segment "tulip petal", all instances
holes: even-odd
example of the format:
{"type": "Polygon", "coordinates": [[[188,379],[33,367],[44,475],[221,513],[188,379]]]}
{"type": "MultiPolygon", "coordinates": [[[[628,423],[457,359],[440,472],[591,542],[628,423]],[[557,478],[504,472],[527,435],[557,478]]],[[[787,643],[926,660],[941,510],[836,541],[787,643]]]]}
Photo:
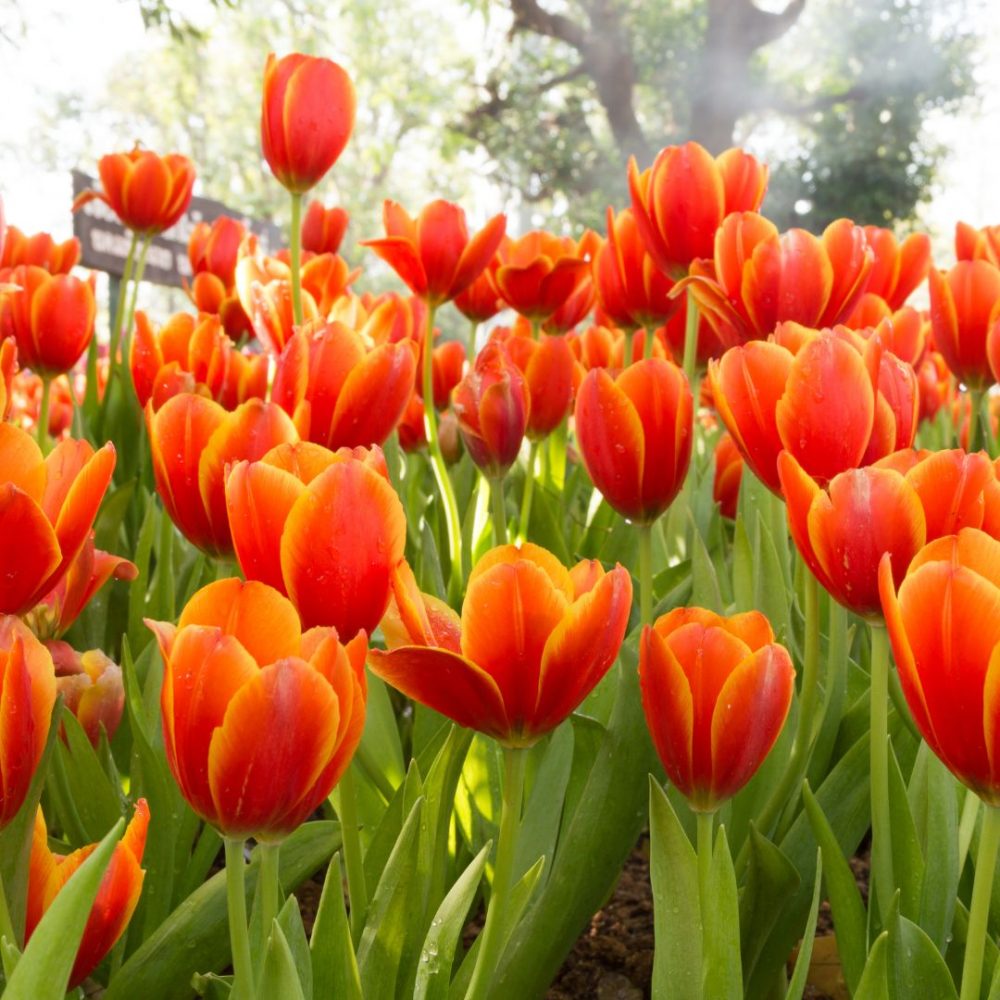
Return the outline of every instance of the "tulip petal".
{"type": "Polygon", "coordinates": [[[449,290],[449,297],[453,298],[461,294],[485,269],[498,250],[503,239],[506,226],[506,217],[501,214],[494,216],[477,232],[471,238],[463,249],[454,272],[449,290]]]}
{"type": "Polygon", "coordinates": [[[0,411],[0,484],[11,483],[34,501],[40,504],[45,493],[47,469],[40,449],[32,436],[12,423],[2,422],[3,415],[0,411]]]}
{"type": "Polygon", "coordinates": [[[12,484],[0,484],[0,614],[23,614],[32,608],[47,592],[45,585],[61,564],[61,553],[58,540],[52,527],[39,505],[27,494],[12,484]]]}
{"type": "Polygon", "coordinates": [[[335,405],[328,439],[324,443],[331,448],[381,445],[388,438],[405,411],[411,393],[416,371],[414,354],[407,343],[381,344],[364,357],[347,376],[335,405]]]}
{"type": "Polygon", "coordinates": [[[390,266],[416,296],[426,296],[428,292],[428,280],[415,246],[410,240],[398,237],[387,237],[387,238],[362,241],[361,245],[367,247],[390,266]]]}

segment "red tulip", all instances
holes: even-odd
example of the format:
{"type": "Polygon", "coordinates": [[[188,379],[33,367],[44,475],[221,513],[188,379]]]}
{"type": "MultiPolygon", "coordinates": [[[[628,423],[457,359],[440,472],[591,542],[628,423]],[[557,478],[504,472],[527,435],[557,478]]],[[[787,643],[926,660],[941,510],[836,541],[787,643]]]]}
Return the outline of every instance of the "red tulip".
{"type": "Polygon", "coordinates": [[[148,401],[145,412],[157,490],[170,518],[188,540],[211,555],[233,554],[233,541],[226,509],[225,480],[227,466],[242,460],[256,461],[281,442],[297,441],[298,435],[291,419],[277,404],[251,399],[229,413],[213,401],[191,393],[182,393],[170,399],[156,412],[148,401]]]}
{"type": "Polygon", "coordinates": [[[219,278],[227,290],[234,286],[236,265],[238,260],[240,247],[246,235],[246,229],[240,221],[226,216],[219,216],[212,223],[200,222],[193,227],[188,242],[188,255],[192,270],[195,275],[206,272],[219,278]]]}
{"type": "Polygon", "coordinates": [[[739,493],[743,471],[743,459],[730,434],[724,433],[719,437],[715,447],[715,468],[713,482],[713,499],[719,506],[722,516],[731,519],[736,518],[739,493]]]}
{"type": "Polygon", "coordinates": [[[725,618],[703,608],[677,608],[644,628],[640,648],[640,680],[644,713],[653,742],[670,781],[697,812],[713,812],[727,799],[732,797],[751,779],[779,737],[790,706],[795,683],[795,671],[786,648],[776,643],[768,620],[756,611],[725,618]]]}
{"type": "Polygon", "coordinates": [[[355,91],[350,78],[343,68],[331,60],[294,53],[278,59],[272,52],[265,63],[261,120],[261,138],[264,157],[277,180],[292,194],[302,194],[317,185],[339,158],[352,132],[355,118],[355,91]]]}
{"type": "Polygon", "coordinates": [[[96,310],[93,282],[62,274],[52,275],[41,267],[22,266],[14,269],[10,277],[20,290],[0,295],[0,338],[13,337],[17,343],[20,364],[42,375],[51,376],[70,371],[87,348],[93,335],[96,310]]]}
{"type": "Polygon", "coordinates": [[[360,631],[374,632],[388,604],[391,575],[403,557],[406,535],[405,513],[399,499],[389,483],[384,460],[379,449],[335,452],[305,442],[277,447],[257,460],[235,463],[226,482],[226,498],[236,555],[247,578],[268,583],[290,598],[306,626],[334,626],[341,637],[350,638],[360,631]]]}
{"type": "Polygon", "coordinates": [[[301,241],[303,250],[317,254],[337,254],[343,239],[349,220],[348,212],[342,207],[325,208],[320,201],[311,201],[308,206],[304,215],[301,231],[301,241]]]}
{"type": "MultiPolygon", "coordinates": [[[[581,367],[587,372],[595,368],[620,369],[645,357],[646,333],[643,329],[637,330],[632,340],[631,357],[625,361],[625,334],[620,330],[602,325],[592,325],[581,332],[572,334],[567,341],[581,367]]],[[[660,338],[654,335],[652,347],[652,357],[669,360],[673,360],[660,338]]]]}
{"type": "Polygon", "coordinates": [[[594,484],[608,502],[620,515],[638,523],[650,523],[664,512],[681,489],[690,462],[693,433],[693,398],[683,371],[671,362],[653,358],[636,362],[613,379],[605,369],[591,370],[580,385],[575,408],[576,435],[581,457],[594,484]]]}
{"type": "MultiPolygon", "coordinates": [[[[135,812],[121,840],[114,849],[109,865],[102,878],[79,945],[67,988],[73,990],[93,972],[122,935],[138,904],[145,873],[140,867],[144,851],[150,812],[143,798],[136,803],[135,812]]],[[[87,859],[97,845],[92,843],[65,856],[53,853],[48,846],[47,830],[43,814],[40,808],[36,815],[29,866],[27,913],[25,935],[28,942],[42,918],[68,880],[87,859]]]]}
{"type": "Polygon", "coordinates": [[[955,256],[958,261],[984,260],[1000,268],[1000,225],[982,227],[978,229],[964,222],[957,222],[955,234],[955,256]]]}
{"type": "Polygon", "coordinates": [[[604,676],[616,659],[627,626],[632,595],[630,575],[620,566],[606,574],[588,564],[586,573],[573,575],[549,551],[528,543],[494,548],[480,560],[470,576],[460,619],[447,607],[415,591],[415,583],[403,572],[396,576],[396,597],[403,635],[410,641],[387,652],[372,649],[368,659],[373,672],[398,690],[467,727],[478,730],[511,747],[530,746],[568,717],[604,676]]]}
{"type": "Polygon", "coordinates": [[[137,146],[131,152],[112,154],[102,157],[98,165],[103,191],[86,190],[73,203],[74,212],[91,200],[98,199],[107,203],[124,225],[143,237],[155,235],[174,226],[185,212],[190,202],[195,175],[191,160],[179,154],[169,154],[163,157],[137,146]]]}
{"type": "Polygon", "coordinates": [[[263,583],[230,578],[199,590],[186,605],[177,626],[146,620],[157,636],[164,663],[161,705],[165,750],[171,771],[191,809],[228,837],[279,843],[314,812],[340,779],[359,743],[364,723],[366,691],[364,668],[367,640],[363,632],[343,646],[334,628],[315,628],[303,633],[296,610],[286,598],[263,583]]]}
{"type": "Polygon", "coordinates": [[[100,650],[90,650],[80,654],[62,640],[50,640],[47,644],[55,665],[57,692],[62,697],[65,708],[76,717],[91,744],[96,749],[100,747],[102,729],[109,741],[113,738],[123,715],[125,695],[121,668],[100,650]]]}
{"type": "Polygon", "coordinates": [[[710,257],[716,232],[725,217],[733,212],[756,212],[767,189],[768,168],[740,149],[732,148],[715,158],[696,142],[661,149],[652,167],[640,174],[634,158],[630,159],[628,174],[632,205],[641,238],[659,268],[673,278],[683,276],[694,259],[710,257]]]}
{"type": "Polygon", "coordinates": [[[386,343],[367,351],[361,336],[340,323],[329,323],[301,330],[290,338],[277,362],[272,398],[292,416],[304,438],[329,448],[380,445],[389,437],[404,412],[412,390],[417,367],[411,343],[386,343]]]}
{"type": "Polygon", "coordinates": [[[13,381],[17,366],[17,355],[15,342],[10,339],[1,339],[0,344],[0,422],[7,420],[11,412],[13,401],[13,381]]]}
{"type": "Polygon", "coordinates": [[[908,297],[926,278],[931,266],[931,249],[929,236],[915,232],[900,243],[891,230],[867,225],[864,229],[868,243],[874,253],[874,263],[865,292],[846,324],[854,328],[873,324],[862,321],[865,312],[883,307],[890,313],[902,308],[908,297]]]}
{"type": "Polygon", "coordinates": [[[47,742],[51,715],[56,697],[56,683],[51,655],[21,620],[11,615],[0,615],[0,700],[3,706],[4,725],[0,738],[0,829],[5,828],[15,817],[23,804],[47,742]]]}
{"type": "MultiPolygon", "coordinates": [[[[289,267],[283,261],[265,256],[255,250],[256,243],[244,244],[246,251],[237,264],[235,278],[237,295],[242,308],[250,320],[255,334],[267,350],[278,355],[294,331],[291,274],[289,267]]],[[[320,318],[318,306],[309,289],[305,287],[305,275],[303,271],[302,303],[305,322],[320,318]]]]}
{"type": "Polygon", "coordinates": [[[398,203],[386,199],[383,205],[383,219],[386,238],[361,241],[393,268],[414,294],[435,307],[460,295],[487,266],[503,239],[506,221],[502,214],[492,217],[484,227],[470,238],[463,209],[452,203],[442,200],[431,201],[414,220],[398,203]]]}
{"type": "Polygon", "coordinates": [[[471,284],[454,299],[454,304],[463,315],[473,323],[481,323],[492,318],[506,307],[496,288],[495,272],[501,263],[499,254],[494,254],[487,266],[471,284]]]}
{"type": "Polygon", "coordinates": [[[0,237],[0,272],[23,265],[42,267],[51,274],[68,274],[79,261],[81,250],[80,241],[74,237],[57,244],[49,233],[39,233],[29,237],[15,226],[9,226],[6,232],[6,243],[0,237]]]}

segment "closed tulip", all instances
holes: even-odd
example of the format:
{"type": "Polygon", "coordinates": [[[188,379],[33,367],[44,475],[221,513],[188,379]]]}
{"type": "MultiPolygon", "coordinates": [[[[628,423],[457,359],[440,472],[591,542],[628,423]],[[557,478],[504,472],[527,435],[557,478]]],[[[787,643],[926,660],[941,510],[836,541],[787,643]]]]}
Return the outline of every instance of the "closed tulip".
{"type": "Polygon", "coordinates": [[[301,238],[303,250],[317,254],[337,254],[343,239],[349,220],[349,213],[343,208],[338,206],[326,209],[320,201],[311,201],[307,207],[302,223],[301,238]]]}
{"type": "Polygon", "coordinates": [[[931,266],[931,248],[929,235],[915,232],[900,242],[891,230],[874,226],[867,226],[863,229],[874,256],[874,263],[865,292],[846,324],[856,328],[867,324],[859,321],[864,313],[881,305],[890,313],[902,308],[909,296],[926,278],[931,266]]]}
{"type": "Polygon", "coordinates": [[[361,241],[393,268],[414,294],[435,307],[458,296],[481,274],[495,254],[503,238],[506,222],[503,214],[492,217],[483,228],[470,237],[463,208],[443,200],[428,202],[415,220],[396,202],[386,200],[382,208],[386,238],[361,241]]]}
{"type": "Polygon", "coordinates": [[[334,626],[343,639],[351,638],[360,631],[374,632],[388,604],[391,575],[403,558],[407,528],[402,504],[388,480],[384,459],[379,449],[331,452],[315,444],[280,445],[257,461],[242,461],[233,466],[226,482],[226,496],[236,555],[246,578],[266,582],[290,598],[306,626],[334,626]]]}
{"type": "Polygon", "coordinates": [[[155,413],[151,401],[146,404],[145,413],[157,490],[168,514],[187,539],[207,553],[214,555],[232,555],[233,541],[226,509],[225,478],[227,466],[242,460],[257,460],[279,443],[298,440],[298,434],[290,417],[276,404],[253,398],[229,413],[212,400],[190,393],[182,393],[169,400],[155,413]]]}
{"type": "Polygon", "coordinates": [[[786,648],[776,643],[769,621],[757,611],[725,617],[699,607],[674,609],[643,629],[639,670],[643,709],[653,742],[669,779],[696,812],[712,812],[734,795],[753,777],[779,736],[789,709],[795,684],[795,671],[786,648]]]}
{"type": "Polygon", "coordinates": [[[441,603],[416,592],[411,576],[397,575],[398,644],[388,652],[371,650],[368,661],[373,672],[398,690],[463,725],[491,736],[507,747],[529,747],[569,716],[604,676],[616,659],[627,626],[632,596],[631,578],[621,565],[609,572],[588,563],[585,572],[571,572],[544,548],[529,543],[496,547],[479,560],[470,577],[460,617],[441,603]]]}
{"type": "Polygon", "coordinates": [[[79,261],[81,250],[80,241],[74,237],[58,244],[48,233],[37,233],[29,237],[14,225],[7,228],[6,242],[0,241],[0,272],[24,265],[40,267],[52,274],[68,274],[79,261]]]}
{"type": "Polygon", "coordinates": [[[116,451],[110,442],[95,452],[88,442],[62,439],[45,459],[31,435],[9,423],[0,423],[0,614],[23,614],[29,611],[60,582],[86,542],[112,476],[116,451]]]}
{"type": "Polygon", "coordinates": [[[943,356],[951,372],[963,383],[973,389],[982,389],[993,383],[994,377],[989,364],[987,344],[991,329],[1000,323],[1000,268],[983,259],[960,262],[946,273],[933,269],[929,273],[930,315],[935,347],[943,356]]]}
{"type": "Polygon", "coordinates": [[[6,614],[0,616],[0,699],[3,705],[4,725],[0,747],[0,829],[5,828],[15,817],[23,804],[47,742],[52,711],[56,697],[56,683],[52,659],[49,652],[20,619],[6,614]]]}
{"type": "Polygon", "coordinates": [[[341,66],[331,60],[295,53],[279,58],[272,53],[267,56],[264,73],[261,119],[261,138],[263,154],[274,176],[292,194],[302,194],[319,183],[343,152],[354,126],[356,98],[351,79],[341,66]]]}
{"type": "Polygon", "coordinates": [[[576,435],[581,457],[594,484],[608,503],[622,516],[639,523],[651,523],[667,509],[680,490],[690,462],[693,433],[693,397],[682,370],[669,361],[654,358],[637,361],[614,378],[604,369],[594,369],[581,381],[575,408],[576,435]]]}
{"type": "Polygon", "coordinates": [[[147,622],[156,634],[164,662],[161,710],[167,762],[185,798],[195,812],[229,838],[280,842],[311,815],[341,778],[359,742],[364,723],[366,691],[364,668],[367,640],[363,632],[343,646],[334,628],[315,628],[303,633],[296,610],[287,598],[263,583],[232,578],[219,581],[198,591],[185,606],[176,628],[169,623],[147,622]]]}
{"type": "Polygon", "coordinates": [[[360,335],[342,324],[334,322],[301,330],[289,340],[277,362],[271,399],[293,416],[303,437],[329,448],[381,445],[390,435],[402,416],[413,389],[416,367],[412,344],[405,342],[382,344],[369,351],[360,335]]]}
{"type": "MultiPolygon", "coordinates": [[[[141,798],[121,840],[115,847],[109,865],[102,878],[83,932],[67,987],[72,991],[93,972],[123,934],[138,904],[145,874],[141,866],[149,820],[149,810],[145,800],[141,798]]],[[[40,808],[36,815],[29,866],[27,909],[25,935],[28,942],[42,918],[69,879],[87,859],[97,845],[92,843],[65,856],[53,853],[48,845],[47,828],[40,808]]]]}
{"type": "Polygon", "coordinates": [[[629,161],[628,178],[633,210],[642,240],[659,268],[674,279],[684,275],[694,259],[711,257],[714,237],[724,218],[733,212],[754,212],[759,208],[767,188],[768,168],[741,149],[731,148],[715,158],[695,141],[661,150],[652,167],[640,173],[634,158],[629,161]]]}
{"type": "Polygon", "coordinates": [[[45,377],[65,373],[74,366],[87,348],[93,335],[96,306],[92,281],[82,280],[71,275],[51,274],[41,267],[23,266],[14,269],[10,277],[19,290],[0,295],[0,338],[13,337],[17,342],[19,363],[45,377]]]}
{"type": "Polygon", "coordinates": [[[125,694],[121,668],[100,650],[95,649],[80,653],[58,638],[47,643],[55,667],[57,691],[62,698],[65,708],[75,716],[88,739],[95,749],[99,748],[103,731],[109,741],[113,738],[121,720],[124,709],[125,694]]]}
{"type": "Polygon", "coordinates": [[[220,279],[226,289],[231,289],[235,281],[235,272],[241,244],[246,235],[246,229],[239,220],[223,215],[210,222],[199,222],[193,228],[188,240],[188,254],[193,274],[209,273],[220,279]]]}
{"type": "Polygon", "coordinates": [[[985,226],[978,229],[964,222],[957,222],[954,243],[956,260],[961,261],[984,260],[1000,268],[1000,225],[985,226]]]}
{"type": "Polygon", "coordinates": [[[105,202],[119,218],[123,225],[142,236],[153,236],[174,226],[185,212],[190,202],[195,175],[194,167],[188,158],[179,154],[160,155],[137,146],[129,152],[106,155],[99,160],[98,169],[102,185],[102,191],[87,190],[77,197],[73,205],[74,212],[91,200],[97,199],[105,202]]]}

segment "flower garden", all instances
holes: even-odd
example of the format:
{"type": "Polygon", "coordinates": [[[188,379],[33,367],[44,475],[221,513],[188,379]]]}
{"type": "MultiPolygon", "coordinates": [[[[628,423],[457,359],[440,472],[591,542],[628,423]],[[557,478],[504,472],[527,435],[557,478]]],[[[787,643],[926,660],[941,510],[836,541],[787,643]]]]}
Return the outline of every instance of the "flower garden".
{"type": "Polygon", "coordinates": [[[779,229],[761,212],[769,166],[738,147],[714,156],[694,141],[662,149],[651,164],[628,163],[630,204],[608,208],[604,233],[515,232],[502,214],[473,223],[457,203],[383,204],[384,233],[361,240],[369,266],[393,271],[399,291],[375,295],[340,254],[351,211],[308,197],[335,166],[355,130],[356,92],[345,69],[325,58],[294,54],[266,59],[259,136],[266,166],[291,199],[291,227],[273,253],[236,217],[201,221],[189,235],[189,309],[167,316],[136,308],[151,245],[188,211],[197,168],[186,156],[137,148],[104,156],[73,211],[102,203],[128,233],[128,255],[106,330],[99,321],[94,276],[79,268],[80,244],[17,229],[18,205],[0,202],[0,951],[6,1000],[229,998],[233,1000],[502,1000],[543,996],[647,831],[655,948],[648,994],[659,1000],[792,1000],[817,995],[809,977],[821,905],[829,914],[843,995],[865,1000],[1000,998],[1000,467],[995,383],[1000,379],[1000,227],[956,225],[954,261],[932,261],[930,238],[838,219],[820,233],[779,229]],[[457,310],[466,339],[441,335],[437,322],[457,310]],[[322,894],[304,907],[301,887],[311,880],[322,894]]]}

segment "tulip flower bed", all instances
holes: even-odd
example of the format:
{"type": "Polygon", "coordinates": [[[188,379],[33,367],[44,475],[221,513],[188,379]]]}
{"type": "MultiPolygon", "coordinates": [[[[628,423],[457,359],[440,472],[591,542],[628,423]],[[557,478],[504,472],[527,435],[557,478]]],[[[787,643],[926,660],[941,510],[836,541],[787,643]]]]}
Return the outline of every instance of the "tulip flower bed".
{"type": "Polygon", "coordinates": [[[409,290],[375,297],[339,254],[348,214],[303,199],[334,165],[354,129],[354,90],[345,70],[327,60],[294,54],[265,64],[261,128],[264,160],[292,198],[288,250],[269,257],[233,218],[198,225],[190,239],[192,311],[159,318],[135,309],[149,242],[185,212],[196,176],[188,159],[139,149],[102,158],[97,192],[134,236],[108,339],[95,335],[94,281],[72,275],[80,247],[0,224],[0,950],[8,1000],[178,998],[501,1000],[543,996],[640,839],[648,837],[654,939],[651,994],[657,998],[803,998],[821,903],[828,903],[844,989],[857,999],[1000,997],[996,864],[1000,835],[1000,489],[994,385],[1000,375],[1000,230],[958,226],[955,266],[934,269],[928,239],[838,220],[821,233],[779,232],[760,212],[768,168],[738,148],[713,157],[695,143],[664,149],[646,172],[629,163],[630,207],[608,211],[606,234],[508,236],[503,215],[471,232],[462,207],[434,200],[415,215],[386,200],[383,236],[361,241],[409,290]],[[862,899],[849,862],[871,832],[870,892],[862,899]],[[457,308],[469,322],[468,344],[439,337],[435,321],[457,308]],[[309,880],[321,888],[304,921],[296,893],[309,880]],[[905,303],[927,278],[929,313],[905,303]]]}

